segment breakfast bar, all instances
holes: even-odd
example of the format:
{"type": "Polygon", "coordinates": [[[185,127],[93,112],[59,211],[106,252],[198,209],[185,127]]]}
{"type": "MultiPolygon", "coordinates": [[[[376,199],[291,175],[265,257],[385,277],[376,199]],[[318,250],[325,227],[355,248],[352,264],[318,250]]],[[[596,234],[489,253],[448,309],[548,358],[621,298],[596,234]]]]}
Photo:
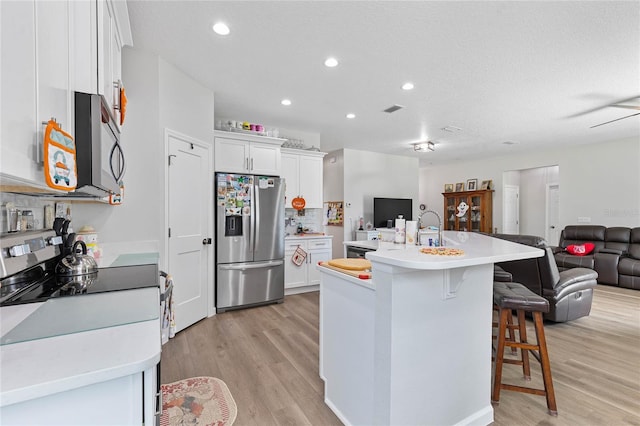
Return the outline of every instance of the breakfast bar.
{"type": "Polygon", "coordinates": [[[474,233],[448,231],[443,234],[448,254],[428,254],[424,247],[409,245],[379,245],[378,250],[365,253],[372,266],[372,279],[362,279],[320,266],[321,276],[320,307],[320,375],[325,383],[325,401],[344,424],[404,425],[429,424],[447,425],[460,424],[486,425],[493,421],[493,409],[490,402],[493,263],[543,256],[542,250],[474,233]]]}

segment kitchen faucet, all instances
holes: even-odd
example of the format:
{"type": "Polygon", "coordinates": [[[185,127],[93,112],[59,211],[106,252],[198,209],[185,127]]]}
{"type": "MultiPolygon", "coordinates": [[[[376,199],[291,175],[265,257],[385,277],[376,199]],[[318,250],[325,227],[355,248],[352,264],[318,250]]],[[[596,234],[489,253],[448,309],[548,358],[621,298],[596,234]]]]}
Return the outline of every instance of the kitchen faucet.
{"type": "Polygon", "coordinates": [[[416,245],[421,245],[420,240],[420,234],[419,234],[421,226],[422,220],[422,216],[426,213],[431,213],[435,214],[438,220],[438,240],[436,246],[443,246],[444,244],[442,227],[443,223],[442,219],[440,215],[437,211],[428,209],[421,211],[418,217],[418,235],[416,239],[416,245]]]}

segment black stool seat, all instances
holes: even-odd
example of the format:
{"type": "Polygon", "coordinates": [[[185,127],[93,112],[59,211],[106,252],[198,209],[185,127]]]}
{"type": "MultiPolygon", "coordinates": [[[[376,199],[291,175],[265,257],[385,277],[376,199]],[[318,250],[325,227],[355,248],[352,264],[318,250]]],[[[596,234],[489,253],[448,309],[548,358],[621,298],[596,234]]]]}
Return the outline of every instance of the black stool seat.
{"type": "Polygon", "coordinates": [[[494,282],[493,293],[493,303],[500,308],[530,311],[536,311],[546,313],[549,311],[549,302],[544,298],[534,293],[525,286],[519,283],[507,282],[494,282]]]}

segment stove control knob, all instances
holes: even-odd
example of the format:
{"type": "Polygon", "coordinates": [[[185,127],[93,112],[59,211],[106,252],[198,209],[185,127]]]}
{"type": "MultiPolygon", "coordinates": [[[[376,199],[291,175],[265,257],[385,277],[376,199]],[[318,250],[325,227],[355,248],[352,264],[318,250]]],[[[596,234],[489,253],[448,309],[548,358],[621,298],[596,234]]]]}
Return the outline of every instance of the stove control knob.
{"type": "Polygon", "coordinates": [[[63,241],[62,236],[54,236],[50,238],[49,238],[47,242],[47,245],[58,245],[63,243],[63,241]]]}
{"type": "Polygon", "coordinates": [[[31,253],[30,246],[27,244],[21,244],[23,245],[19,245],[13,246],[9,248],[9,252],[12,257],[18,257],[27,254],[31,253]]]}

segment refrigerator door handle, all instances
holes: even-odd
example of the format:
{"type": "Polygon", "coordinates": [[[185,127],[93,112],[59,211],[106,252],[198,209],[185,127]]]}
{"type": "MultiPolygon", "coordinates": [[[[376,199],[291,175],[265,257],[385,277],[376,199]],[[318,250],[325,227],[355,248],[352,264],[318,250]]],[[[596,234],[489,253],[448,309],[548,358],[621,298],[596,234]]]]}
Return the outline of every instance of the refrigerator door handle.
{"type": "Polygon", "coordinates": [[[254,185],[253,189],[254,193],[253,196],[254,201],[253,206],[254,204],[254,225],[252,234],[253,240],[251,247],[254,252],[259,245],[260,225],[260,211],[259,186],[254,185]]]}
{"type": "Polygon", "coordinates": [[[220,270],[240,270],[257,269],[261,268],[279,266],[284,263],[281,259],[276,261],[272,261],[255,263],[243,264],[237,264],[219,265],[220,270]]]}

